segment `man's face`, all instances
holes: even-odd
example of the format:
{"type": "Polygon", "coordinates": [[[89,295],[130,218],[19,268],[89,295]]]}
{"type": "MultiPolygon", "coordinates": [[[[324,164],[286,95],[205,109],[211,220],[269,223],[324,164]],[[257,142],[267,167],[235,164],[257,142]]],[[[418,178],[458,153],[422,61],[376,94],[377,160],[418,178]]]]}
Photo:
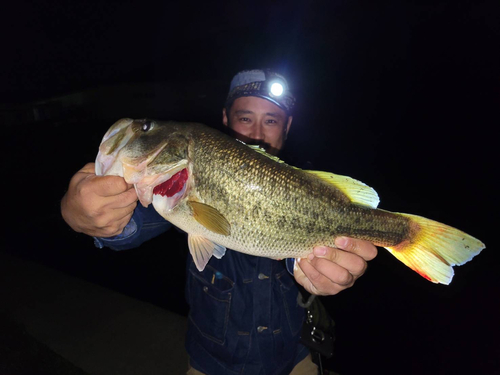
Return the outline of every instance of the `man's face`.
{"type": "Polygon", "coordinates": [[[228,114],[223,108],[223,124],[229,127],[235,137],[248,144],[257,144],[265,148],[268,153],[275,155],[281,150],[283,146],[292,121],[292,116],[287,116],[286,112],[271,102],[262,98],[249,96],[237,98],[233,103],[228,114]]]}

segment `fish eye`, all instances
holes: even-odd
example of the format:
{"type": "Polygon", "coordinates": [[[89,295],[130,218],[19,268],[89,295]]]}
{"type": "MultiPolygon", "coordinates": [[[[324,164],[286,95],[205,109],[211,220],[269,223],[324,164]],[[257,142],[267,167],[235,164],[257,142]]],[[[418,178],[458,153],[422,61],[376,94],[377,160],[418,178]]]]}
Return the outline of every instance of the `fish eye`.
{"type": "Polygon", "coordinates": [[[149,120],[148,120],[144,122],[141,129],[143,132],[147,132],[153,128],[153,126],[154,122],[149,120]]]}

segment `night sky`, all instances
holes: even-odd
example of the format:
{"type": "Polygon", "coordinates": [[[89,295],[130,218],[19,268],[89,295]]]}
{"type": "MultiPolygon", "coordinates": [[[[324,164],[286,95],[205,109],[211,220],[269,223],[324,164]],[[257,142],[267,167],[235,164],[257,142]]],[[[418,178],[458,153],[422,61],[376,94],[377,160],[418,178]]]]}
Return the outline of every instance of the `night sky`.
{"type": "Polygon", "coordinates": [[[152,117],[203,122],[219,128],[222,105],[232,76],[241,69],[270,67],[287,75],[298,102],[286,151],[293,159],[311,162],[315,169],[353,176],[373,187],[381,198],[380,208],[421,215],[452,225],[482,240],[487,248],[469,264],[455,268],[455,278],[450,286],[434,285],[417,276],[383,249],[351,290],[323,300],[338,324],[337,353],[329,363],[342,374],[495,374],[500,373],[500,317],[497,234],[498,221],[498,135],[500,99],[500,4],[496,1],[333,1],[243,2],[185,2],[181,5],[140,2],[16,2],[3,14],[0,68],[0,116],[3,132],[2,168],[4,200],[11,226],[2,238],[2,249],[183,314],[187,313],[181,285],[187,248],[183,235],[172,231],[137,249],[119,253],[94,248],[91,238],[71,232],[59,216],[59,202],[72,175],[87,162],[93,161],[102,135],[112,123],[122,117],[152,117]]]}

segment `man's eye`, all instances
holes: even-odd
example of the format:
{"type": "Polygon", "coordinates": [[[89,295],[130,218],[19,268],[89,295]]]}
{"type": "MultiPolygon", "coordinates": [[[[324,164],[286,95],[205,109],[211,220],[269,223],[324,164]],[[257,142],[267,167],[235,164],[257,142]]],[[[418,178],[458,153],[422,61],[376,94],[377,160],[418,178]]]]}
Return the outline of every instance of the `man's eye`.
{"type": "Polygon", "coordinates": [[[244,118],[240,118],[240,121],[243,122],[248,122],[251,120],[248,118],[242,117],[244,118]]]}
{"type": "Polygon", "coordinates": [[[276,120],[270,119],[265,122],[269,125],[276,125],[278,122],[276,120]]]}

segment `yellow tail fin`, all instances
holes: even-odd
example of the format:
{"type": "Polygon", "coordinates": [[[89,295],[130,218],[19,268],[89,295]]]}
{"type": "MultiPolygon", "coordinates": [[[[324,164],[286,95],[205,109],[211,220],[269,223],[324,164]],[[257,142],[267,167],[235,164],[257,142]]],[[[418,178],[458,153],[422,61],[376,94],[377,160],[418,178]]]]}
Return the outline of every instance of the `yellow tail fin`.
{"type": "Polygon", "coordinates": [[[387,248],[394,256],[406,265],[427,279],[435,283],[440,283],[448,285],[452,280],[454,273],[452,266],[457,265],[461,265],[469,261],[482,250],[486,247],[482,242],[467,234],[450,226],[415,215],[405,214],[400,214],[411,219],[410,239],[394,246],[387,248]]]}

